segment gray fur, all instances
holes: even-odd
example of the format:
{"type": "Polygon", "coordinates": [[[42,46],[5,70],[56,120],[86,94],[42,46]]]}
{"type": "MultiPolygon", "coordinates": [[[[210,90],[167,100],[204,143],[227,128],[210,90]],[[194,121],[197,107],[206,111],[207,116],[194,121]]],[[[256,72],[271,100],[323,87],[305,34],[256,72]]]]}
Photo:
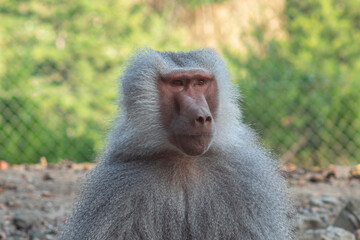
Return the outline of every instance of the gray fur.
{"type": "Polygon", "coordinates": [[[159,52],[149,49],[138,51],[129,62],[121,79],[122,87],[120,104],[121,114],[115,121],[115,126],[109,135],[106,147],[97,165],[89,174],[79,202],[60,239],[68,240],[75,239],[172,239],[207,239],[286,240],[291,239],[289,221],[286,216],[291,210],[287,195],[286,183],[279,173],[277,164],[259,144],[251,130],[241,122],[241,115],[237,105],[238,96],[234,90],[224,63],[215,51],[208,49],[186,52],[159,52]],[[219,95],[219,108],[215,119],[217,131],[210,149],[203,156],[187,157],[191,160],[184,169],[174,156],[168,156],[167,152],[177,149],[168,143],[167,135],[161,125],[159,103],[159,95],[156,83],[157,77],[177,69],[201,69],[215,76],[218,83],[219,95]]]}

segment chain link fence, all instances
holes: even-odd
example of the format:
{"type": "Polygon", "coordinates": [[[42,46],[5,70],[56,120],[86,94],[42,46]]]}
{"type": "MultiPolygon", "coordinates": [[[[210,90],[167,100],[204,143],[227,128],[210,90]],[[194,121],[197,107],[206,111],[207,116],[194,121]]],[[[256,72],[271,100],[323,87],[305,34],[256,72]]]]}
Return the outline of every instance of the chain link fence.
{"type": "MultiPolygon", "coordinates": [[[[330,163],[345,164],[358,162],[360,158],[360,142],[359,95],[358,91],[352,91],[353,95],[345,93],[350,86],[343,83],[334,83],[326,85],[296,88],[289,85],[267,84],[247,84],[240,81],[238,85],[243,95],[242,104],[244,120],[258,132],[267,147],[272,148],[283,162],[300,163],[306,165],[325,165],[330,163]]],[[[93,105],[93,101],[79,103],[77,96],[83,96],[68,91],[69,96],[65,96],[62,88],[38,89],[33,86],[25,90],[20,84],[24,84],[28,81],[33,81],[32,77],[21,82],[17,80],[22,76],[13,77],[4,75],[1,80],[2,84],[0,98],[0,159],[15,163],[37,162],[42,155],[52,162],[62,159],[69,159],[75,161],[92,161],[101,148],[106,131],[115,112],[115,93],[116,86],[114,78],[107,82],[114,90],[109,98],[91,95],[88,91],[83,95],[89,98],[98,98],[100,106],[93,105]],[[102,104],[112,106],[105,112],[100,109],[102,104]]],[[[50,67],[33,70],[44,75],[58,71],[50,67]]]]}
{"type": "Polygon", "coordinates": [[[245,106],[244,111],[246,121],[262,136],[266,145],[274,150],[282,163],[290,162],[308,166],[325,166],[329,164],[354,164],[359,162],[360,158],[360,133],[359,102],[359,93],[354,92],[355,95],[347,94],[340,96],[336,96],[336,92],[346,91],[350,86],[346,86],[346,83],[341,83],[333,83],[329,85],[325,84],[316,88],[309,87],[293,88],[290,86],[279,86],[274,89],[263,87],[256,87],[243,91],[251,91],[250,96],[254,95],[255,97],[245,97],[244,102],[245,106]]]}

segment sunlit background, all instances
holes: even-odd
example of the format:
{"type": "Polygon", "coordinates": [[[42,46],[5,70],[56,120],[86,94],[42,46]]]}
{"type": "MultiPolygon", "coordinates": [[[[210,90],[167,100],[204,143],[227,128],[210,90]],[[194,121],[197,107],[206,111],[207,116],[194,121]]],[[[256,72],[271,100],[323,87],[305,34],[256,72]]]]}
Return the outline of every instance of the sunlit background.
{"type": "Polygon", "coordinates": [[[117,0],[90,1],[84,0],[23,0],[0,0],[0,159],[12,163],[34,163],[44,156],[50,163],[67,159],[78,162],[93,161],[103,145],[105,137],[116,111],[117,79],[132,52],[140,47],[147,46],[157,50],[184,51],[202,47],[211,47],[217,49],[225,59],[236,86],[243,96],[241,104],[245,121],[253,127],[263,140],[265,145],[273,149],[283,163],[289,162],[304,166],[325,166],[329,164],[355,164],[360,162],[360,0],[213,0],[155,0],[139,1],[117,0]]]}

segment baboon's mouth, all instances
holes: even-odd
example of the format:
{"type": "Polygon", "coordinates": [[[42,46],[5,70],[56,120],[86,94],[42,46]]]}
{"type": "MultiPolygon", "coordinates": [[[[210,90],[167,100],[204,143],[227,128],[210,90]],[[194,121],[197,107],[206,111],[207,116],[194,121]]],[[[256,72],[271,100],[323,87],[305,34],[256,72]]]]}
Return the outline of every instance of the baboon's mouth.
{"type": "Polygon", "coordinates": [[[183,152],[188,155],[192,156],[196,156],[204,154],[209,148],[211,144],[213,137],[214,133],[200,133],[198,134],[182,134],[174,135],[173,144],[183,152]]]}

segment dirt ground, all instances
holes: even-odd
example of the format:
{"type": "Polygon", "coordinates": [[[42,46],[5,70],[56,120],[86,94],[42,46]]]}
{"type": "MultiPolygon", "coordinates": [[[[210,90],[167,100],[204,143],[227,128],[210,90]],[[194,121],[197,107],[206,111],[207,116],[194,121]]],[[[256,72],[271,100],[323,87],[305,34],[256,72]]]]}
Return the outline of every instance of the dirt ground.
{"type": "MultiPolygon", "coordinates": [[[[33,165],[27,166],[25,165],[15,166],[5,170],[0,170],[0,239],[57,239],[58,236],[65,222],[66,217],[70,214],[79,184],[80,180],[91,166],[90,164],[74,165],[76,164],[68,165],[33,165]]],[[[299,216],[296,225],[298,230],[307,227],[301,226],[305,223],[300,217],[315,216],[325,216],[325,224],[331,224],[336,216],[350,199],[356,198],[360,198],[360,180],[356,179],[349,180],[349,176],[350,167],[336,167],[336,177],[332,177],[328,179],[323,178],[325,172],[298,171],[288,172],[286,175],[289,182],[292,198],[299,216]]]]}

